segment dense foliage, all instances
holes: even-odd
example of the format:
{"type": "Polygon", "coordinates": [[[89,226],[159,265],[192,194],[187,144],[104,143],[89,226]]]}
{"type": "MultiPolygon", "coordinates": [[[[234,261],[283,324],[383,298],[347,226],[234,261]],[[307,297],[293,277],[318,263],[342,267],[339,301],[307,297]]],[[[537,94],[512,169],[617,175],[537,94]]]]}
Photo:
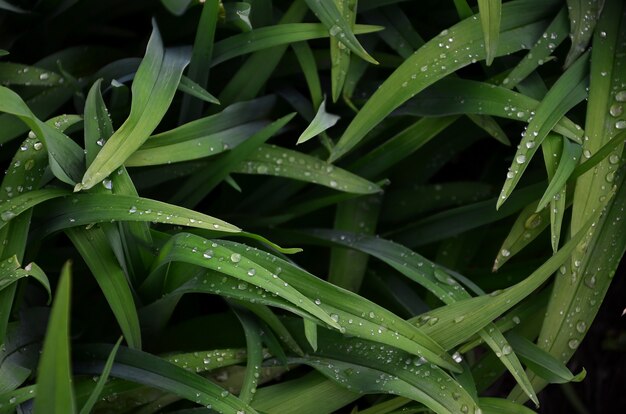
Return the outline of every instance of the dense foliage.
{"type": "MultiPolygon", "coordinates": [[[[539,392],[549,384],[582,381],[587,372],[579,366],[567,366],[595,319],[626,247],[623,143],[626,136],[626,4],[621,0],[404,1],[400,0],[249,0],[245,2],[180,0],[13,0],[0,3],[0,159],[7,169],[0,190],[0,412],[43,413],[370,413],[527,413],[539,408],[539,392]]],[[[572,404],[585,413],[569,387],[572,404]]]]}

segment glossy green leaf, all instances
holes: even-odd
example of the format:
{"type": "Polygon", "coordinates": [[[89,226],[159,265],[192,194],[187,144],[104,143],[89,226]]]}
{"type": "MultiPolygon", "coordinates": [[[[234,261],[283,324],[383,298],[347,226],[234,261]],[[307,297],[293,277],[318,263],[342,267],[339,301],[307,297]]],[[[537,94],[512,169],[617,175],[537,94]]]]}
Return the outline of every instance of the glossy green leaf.
{"type": "Polygon", "coordinates": [[[537,207],[537,211],[543,209],[551,200],[558,193],[563,189],[568,179],[578,163],[582,152],[582,147],[565,139],[564,138],[562,152],[558,166],[551,180],[549,185],[541,199],[537,207]]]}
{"type": "Polygon", "coordinates": [[[71,227],[86,225],[91,223],[113,221],[134,221],[163,223],[201,228],[214,231],[233,232],[240,232],[239,228],[216,218],[181,207],[158,201],[134,196],[109,194],[98,194],[94,193],[69,195],[47,203],[47,212],[45,232],[51,232],[71,227]]]}
{"type": "Polygon", "coordinates": [[[505,202],[521,178],[530,161],[550,130],[562,115],[585,98],[587,94],[586,88],[589,65],[589,55],[585,54],[560,77],[550,90],[537,108],[535,115],[529,123],[515,155],[504,184],[497,203],[498,208],[505,202]]]}
{"type": "Polygon", "coordinates": [[[310,9],[314,12],[321,22],[325,25],[329,32],[330,36],[335,38],[354,53],[358,56],[371,63],[375,64],[379,63],[369,55],[355,37],[356,31],[354,31],[351,22],[346,19],[334,1],[305,0],[310,9]]]}
{"type": "Polygon", "coordinates": [[[338,115],[333,114],[326,112],[326,102],[325,98],[321,103],[314,118],[308,126],[302,133],[297,140],[297,145],[305,142],[316,136],[335,125],[340,118],[338,115]]]}
{"type": "Polygon", "coordinates": [[[595,0],[567,0],[567,8],[569,16],[570,26],[570,37],[572,41],[569,52],[565,60],[565,67],[569,66],[584,52],[591,40],[599,14],[602,8],[602,2],[595,0]]]}
{"type": "MultiPolygon", "coordinates": [[[[174,364],[156,356],[139,351],[120,347],[116,355],[114,364],[111,369],[111,376],[146,385],[169,392],[178,396],[205,406],[210,405],[219,412],[227,413],[241,411],[252,414],[257,414],[255,410],[213,382],[197,374],[188,371],[174,364]]],[[[76,370],[84,374],[96,375],[100,374],[102,364],[111,352],[111,347],[107,345],[76,346],[76,370]]]]}
{"type": "Polygon", "coordinates": [[[1,82],[5,85],[39,86],[54,86],[64,82],[63,78],[56,73],[34,66],[29,66],[15,63],[5,62],[0,62],[0,76],[1,82]]]}
{"type": "MultiPolygon", "coordinates": [[[[339,158],[360,142],[368,132],[376,126],[386,116],[403,103],[427,87],[454,71],[485,57],[484,45],[479,21],[469,18],[442,33],[428,42],[394,71],[372,96],[351,123],[338,143],[331,155],[331,161],[339,158]]],[[[504,55],[520,50],[520,44],[537,37],[538,22],[546,16],[546,1],[521,0],[507,3],[502,8],[501,30],[497,55],[504,55]]]]}
{"type": "Polygon", "coordinates": [[[235,172],[250,174],[270,175],[289,178],[325,186],[335,190],[360,194],[369,194],[381,191],[379,186],[356,175],[326,162],[299,152],[271,145],[261,145],[236,167],[235,172]]]}
{"type": "Polygon", "coordinates": [[[498,43],[500,31],[500,25],[502,4],[502,0],[478,0],[478,6],[483,33],[485,48],[486,64],[491,65],[497,53],[498,43]]]}
{"type": "Polygon", "coordinates": [[[164,49],[159,31],[155,25],[143,59],[133,82],[133,98],[130,115],[124,123],[108,140],[89,167],[82,179],[76,186],[74,190],[88,189],[99,183],[121,166],[132,153],[139,148],[157,126],[167,110],[177,89],[184,69],[189,62],[188,53],[185,49],[164,49]]]}

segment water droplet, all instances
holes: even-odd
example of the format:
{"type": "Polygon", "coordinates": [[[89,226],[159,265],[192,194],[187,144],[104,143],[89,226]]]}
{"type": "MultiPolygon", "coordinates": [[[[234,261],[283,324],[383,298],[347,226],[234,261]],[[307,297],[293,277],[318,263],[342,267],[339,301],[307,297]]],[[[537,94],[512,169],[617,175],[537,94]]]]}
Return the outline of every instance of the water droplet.
{"type": "Polygon", "coordinates": [[[626,121],[624,120],[620,120],[615,123],[615,128],[618,129],[626,129],[626,121]]]}
{"type": "Polygon", "coordinates": [[[339,34],[343,30],[338,25],[334,25],[330,28],[329,32],[331,36],[335,36],[339,34]]]}
{"type": "Polygon", "coordinates": [[[452,356],[453,360],[458,363],[461,363],[463,359],[462,355],[458,352],[455,352],[452,356]]]}
{"type": "Polygon", "coordinates": [[[614,104],[610,106],[609,111],[610,115],[611,115],[614,117],[619,117],[623,112],[623,106],[620,104],[614,104]]]}
{"type": "Polygon", "coordinates": [[[132,214],[136,212],[137,212],[137,207],[135,206],[131,206],[130,210],[129,208],[129,213],[132,214]]]}
{"type": "Polygon", "coordinates": [[[241,255],[238,253],[233,253],[232,255],[231,253],[230,259],[232,262],[237,263],[241,260],[241,255]]]}
{"type": "Polygon", "coordinates": [[[8,221],[15,217],[17,215],[12,211],[8,210],[6,211],[2,211],[4,212],[0,213],[0,218],[4,221],[8,221]]]}
{"type": "Polygon", "coordinates": [[[251,268],[247,271],[247,275],[252,277],[253,276],[256,274],[256,269],[252,268],[251,268]]]}
{"type": "Polygon", "coordinates": [[[502,355],[506,355],[504,356],[511,354],[512,350],[511,346],[507,344],[502,347],[502,355]]]}
{"type": "Polygon", "coordinates": [[[586,324],[585,322],[581,320],[576,325],[576,330],[580,333],[584,333],[586,330],[586,324]]]}
{"type": "Polygon", "coordinates": [[[268,167],[264,165],[259,165],[257,168],[257,173],[260,174],[267,174],[268,170],[268,167]]]}
{"type": "Polygon", "coordinates": [[[334,322],[338,322],[339,320],[339,315],[335,314],[331,314],[330,316],[331,318],[334,322]]]}
{"type": "Polygon", "coordinates": [[[520,318],[518,316],[514,316],[513,318],[512,316],[512,320],[515,324],[519,325],[521,322],[520,318]]]}
{"type": "Polygon", "coordinates": [[[535,213],[528,217],[528,218],[525,222],[525,227],[528,229],[535,229],[539,227],[542,223],[542,218],[539,214],[535,213]]]}
{"type": "Polygon", "coordinates": [[[626,90],[622,90],[622,91],[617,92],[615,96],[615,100],[618,102],[626,102],[626,90]]]}
{"type": "Polygon", "coordinates": [[[318,298],[317,297],[314,301],[314,302],[316,305],[320,305],[321,304],[321,300],[318,298]]]}
{"type": "Polygon", "coordinates": [[[586,286],[593,289],[594,288],[595,288],[596,283],[596,279],[595,275],[592,275],[592,276],[585,279],[584,281],[586,286]]]}
{"type": "Polygon", "coordinates": [[[31,159],[30,159],[26,161],[24,165],[24,169],[27,171],[31,170],[34,166],[35,165],[35,161],[31,159]]]}
{"type": "Polygon", "coordinates": [[[113,186],[112,182],[111,180],[107,178],[102,181],[102,184],[106,189],[111,190],[113,186]]]}
{"type": "Polygon", "coordinates": [[[526,142],[525,146],[529,149],[533,148],[535,146],[535,142],[531,140],[531,141],[526,142]]]}
{"type": "Polygon", "coordinates": [[[210,250],[206,250],[203,254],[203,257],[207,259],[211,259],[213,256],[213,251],[209,249],[210,250]]]}
{"type": "Polygon", "coordinates": [[[428,325],[432,326],[436,324],[437,323],[439,319],[437,317],[433,317],[428,319],[428,325]]]}
{"type": "Polygon", "coordinates": [[[615,173],[616,172],[612,171],[608,173],[607,173],[605,177],[606,181],[610,183],[611,182],[613,182],[615,174],[615,173]]]}
{"type": "Polygon", "coordinates": [[[513,171],[508,171],[507,174],[507,178],[510,179],[514,178],[515,174],[513,171]]]}
{"type": "Polygon", "coordinates": [[[226,397],[230,394],[229,393],[227,390],[223,390],[225,391],[222,391],[220,395],[222,396],[220,397],[226,397]]]}
{"type": "Polygon", "coordinates": [[[33,144],[33,148],[37,151],[41,150],[43,146],[42,142],[38,141],[33,144]]]}
{"type": "Polygon", "coordinates": [[[516,157],[516,162],[519,164],[523,164],[526,160],[526,156],[522,154],[521,154],[516,157]]]}
{"type": "Polygon", "coordinates": [[[590,151],[591,150],[585,149],[583,152],[583,156],[586,158],[590,158],[592,155],[590,151]]]}
{"type": "Polygon", "coordinates": [[[96,144],[101,147],[105,144],[105,139],[103,138],[101,138],[96,141],[96,144]]]}
{"type": "Polygon", "coordinates": [[[49,74],[47,73],[42,73],[39,75],[39,79],[42,80],[47,80],[49,78],[49,74]]]}
{"type": "Polygon", "coordinates": [[[14,396],[10,398],[9,401],[10,404],[15,404],[17,402],[17,398],[18,397],[14,396]]]}
{"type": "Polygon", "coordinates": [[[503,257],[508,257],[512,254],[511,253],[510,251],[506,249],[502,249],[501,252],[500,252],[503,257]]]}
{"type": "Polygon", "coordinates": [[[569,348],[573,350],[577,349],[579,345],[579,340],[577,339],[570,339],[568,343],[569,348]]]}
{"type": "Polygon", "coordinates": [[[612,164],[617,164],[619,162],[620,158],[620,156],[616,154],[612,154],[609,158],[609,162],[612,164]]]}

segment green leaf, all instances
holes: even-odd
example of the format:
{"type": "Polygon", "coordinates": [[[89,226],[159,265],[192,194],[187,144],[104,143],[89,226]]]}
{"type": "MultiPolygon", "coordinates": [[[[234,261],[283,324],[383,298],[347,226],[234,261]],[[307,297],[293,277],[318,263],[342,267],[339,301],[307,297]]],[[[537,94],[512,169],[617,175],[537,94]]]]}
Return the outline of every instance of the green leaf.
{"type": "MultiPolygon", "coordinates": [[[[488,83],[462,79],[445,78],[428,88],[415,98],[411,100],[403,107],[398,110],[399,113],[421,116],[431,116],[473,114],[486,114],[514,120],[529,122],[541,103],[523,94],[512,91],[504,87],[495,86],[488,83]]],[[[554,130],[577,142],[582,142],[583,130],[568,118],[564,117],[554,126],[554,130]]],[[[584,92],[585,84],[578,87],[584,92]]]]}
{"type": "Polygon", "coordinates": [[[64,190],[49,188],[51,189],[44,189],[31,191],[23,194],[18,195],[0,204],[0,229],[12,221],[11,220],[33,207],[48,200],[68,195],[70,193],[64,190]]]}
{"type": "Polygon", "coordinates": [[[141,330],[131,288],[128,283],[126,275],[120,266],[110,246],[103,230],[97,227],[88,229],[76,227],[66,229],[65,233],[70,239],[88,266],[101,289],[118,323],[127,342],[131,348],[141,349],[141,330]]]}
{"type": "MultiPolygon", "coordinates": [[[[340,40],[335,37],[331,37],[330,42],[331,76],[331,85],[333,102],[337,102],[341,94],[348,72],[350,64],[350,51],[340,40]]],[[[342,15],[353,31],[356,18],[357,0],[335,0],[335,4],[342,15]]]]}
{"type": "Polygon", "coordinates": [[[84,156],[82,151],[78,145],[63,133],[41,121],[36,117],[19,95],[7,88],[0,86],[0,112],[5,112],[17,117],[35,132],[36,136],[41,139],[44,143],[48,152],[50,167],[57,178],[66,183],[72,184],[76,178],[80,175],[84,167],[84,156]]]}
{"type": "Polygon", "coordinates": [[[497,54],[499,36],[500,32],[500,27],[502,3],[502,0],[478,0],[478,6],[483,33],[485,48],[486,63],[488,66],[492,64],[493,60],[497,54]]]}
{"type": "Polygon", "coordinates": [[[39,414],[52,412],[67,413],[75,413],[76,411],[71,381],[70,354],[70,307],[71,265],[68,261],[63,267],[59,284],[57,288],[39,364],[37,379],[37,396],[35,400],[34,413],[39,414]]]}
{"type": "Polygon", "coordinates": [[[304,327],[304,333],[307,340],[313,350],[316,351],[318,348],[318,337],[317,324],[310,320],[306,319],[303,321],[304,327]]]}
{"type": "Polygon", "coordinates": [[[558,79],[537,108],[535,115],[529,123],[525,131],[508,173],[497,203],[497,209],[505,202],[521,178],[531,159],[550,130],[565,113],[585,98],[587,94],[586,88],[589,65],[589,55],[585,54],[558,79]]]}
{"type": "MultiPolygon", "coordinates": [[[[136,350],[120,347],[116,355],[114,364],[111,369],[111,376],[142,384],[171,393],[204,406],[210,405],[215,410],[226,413],[241,411],[252,414],[257,414],[255,410],[213,382],[197,374],[188,371],[174,364],[156,356],[136,350]]],[[[76,370],[82,374],[99,375],[104,361],[111,352],[111,346],[107,345],[76,346],[76,370]]]]}
{"type": "Polygon", "coordinates": [[[110,174],[122,165],[131,154],[141,146],[158,125],[168,108],[178,87],[183,71],[189,61],[186,49],[164,49],[158,28],[154,24],[153,32],[147,47],[145,56],[136,74],[132,87],[133,97],[130,114],[124,123],[108,140],[87,170],[80,183],[76,185],[75,190],[88,189],[105,179],[110,174]]]}
{"type": "Polygon", "coordinates": [[[330,36],[335,38],[354,53],[358,56],[367,61],[374,64],[378,64],[378,62],[370,56],[356,38],[350,21],[345,19],[344,16],[337,6],[334,1],[305,0],[309,7],[326,27],[330,34],[330,36]]]}
{"type": "Polygon", "coordinates": [[[293,119],[296,113],[292,113],[281,118],[270,124],[259,131],[232,150],[227,153],[215,162],[203,168],[187,179],[187,181],[176,191],[172,197],[172,202],[188,206],[195,206],[207,195],[243,161],[261,145],[270,138],[279,132],[287,123],[293,119]]]}
{"type": "Polygon", "coordinates": [[[97,222],[118,221],[124,221],[153,222],[202,228],[209,230],[233,233],[240,232],[239,228],[216,218],[181,207],[158,201],[134,196],[114,194],[101,194],[92,193],[69,195],[46,203],[45,227],[41,230],[48,233],[68,228],[97,222]]]}
{"type": "Polygon", "coordinates": [[[16,256],[12,256],[12,257],[3,261],[0,267],[0,291],[1,291],[24,277],[31,277],[39,282],[48,294],[49,300],[51,300],[52,295],[49,280],[43,271],[39,266],[32,262],[22,268],[21,269],[16,256]]]}
{"type": "Polygon", "coordinates": [[[558,193],[565,187],[567,181],[571,175],[579,161],[582,152],[582,148],[581,146],[566,139],[563,139],[563,148],[558,167],[550,181],[549,185],[537,206],[537,212],[545,207],[551,200],[558,193]]]}
{"type": "Polygon", "coordinates": [[[255,151],[251,153],[235,168],[234,172],[249,174],[270,175],[289,178],[301,181],[322,185],[335,190],[360,194],[370,194],[382,191],[379,186],[345,170],[311,156],[295,151],[272,145],[261,145],[255,151]]]}
{"type": "Polygon", "coordinates": [[[564,67],[569,67],[586,49],[592,37],[603,3],[596,0],[587,1],[583,0],[567,0],[567,8],[569,16],[570,26],[570,37],[572,41],[569,51],[565,59],[564,67]]]}
{"type": "Polygon", "coordinates": [[[94,406],[98,401],[101,393],[107,381],[108,381],[110,372],[114,362],[115,357],[121,343],[122,339],[121,336],[111,351],[107,359],[100,375],[96,384],[87,401],[85,402],[80,411],[79,414],[89,414],[92,410],[94,406]]]}
{"type": "Polygon", "coordinates": [[[263,332],[259,324],[252,316],[244,310],[234,310],[244,329],[246,339],[247,355],[247,361],[246,370],[239,397],[243,402],[250,404],[253,399],[256,392],[262,363],[264,358],[261,336],[263,332]]]}
{"type": "MultiPolygon", "coordinates": [[[[277,25],[259,28],[251,31],[232,36],[215,43],[214,47],[213,58],[210,63],[212,67],[238,56],[274,47],[307,40],[329,37],[329,32],[325,25],[317,23],[283,23],[277,25]]],[[[354,34],[363,34],[370,33],[382,30],[381,27],[369,25],[355,25],[354,34]]]]}
{"type": "Polygon", "coordinates": [[[206,102],[215,104],[219,105],[220,104],[219,100],[208,92],[198,84],[193,81],[189,78],[183,75],[178,86],[178,90],[197,98],[206,102]]]}
{"type": "Polygon", "coordinates": [[[495,259],[492,271],[498,271],[504,264],[518,253],[539,235],[543,232],[548,225],[550,217],[549,211],[545,209],[536,212],[537,202],[532,202],[522,210],[502,244],[495,259]]]}
{"type": "Polygon", "coordinates": [[[316,114],[314,118],[311,122],[298,138],[297,145],[305,142],[316,136],[335,125],[340,118],[339,116],[327,112],[325,107],[326,105],[326,100],[324,99],[319,106],[316,114]]]}
{"type": "Polygon", "coordinates": [[[129,167],[164,164],[192,160],[218,154],[236,146],[268,124],[264,120],[274,107],[275,98],[269,96],[254,100],[231,105],[219,113],[190,122],[173,129],[152,136],[135,152],[130,156],[125,165],[129,167]]]}
{"type": "Polygon", "coordinates": [[[509,342],[513,347],[515,351],[529,368],[534,372],[551,383],[581,382],[587,373],[583,368],[581,373],[575,376],[570,371],[563,363],[527,339],[512,332],[507,335],[509,342]]]}
{"type": "MultiPolygon", "coordinates": [[[[369,131],[400,105],[430,85],[457,70],[485,57],[484,46],[481,41],[482,35],[479,22],[470,18],[446,30],[420,48],[391,74],[366,103],[345,131],[330,157],[331,161],[338,159],[359,143],[369,131]],[[449,43],[450,48],[445,48],[444,41],[449,43]]],[[[497,55],[505,55],[519,50],[524,43],[537,37],[541,19],[545,18],[549,8],[545,1],[531,0],[520,0],[505,3],[502,10],[501,30],[497,55]]]]}
{"type": "MultiPolygon", "coordinates": [[[[190,61],[187,73],[188,79],[196,83],[203,90],[207,89],[210,68],[210,64],[213,52],[214,40],[218,17],[220,2],[209,1],[202,4],[202,12],[198,24],[190,61]]],[[[202,112],[203,106],[202,101],[191,99],[192,95],[186,95],[182,100],[179,119],[182,123],[199,118],[202,112]]],[[[186,79],[184,76],[181,80],[186,79]]],[[[215,101],[219,102],[215,97],[215,101]]]]}
{"type": "Polygon", "coordinates": [[[63,78],[54,72],[34,66],[30,66],[26,65],[8,62],[0,62],[0,78],[3,84],[8,85],[37,86],[55,86],[64,82],[63,78]]]}

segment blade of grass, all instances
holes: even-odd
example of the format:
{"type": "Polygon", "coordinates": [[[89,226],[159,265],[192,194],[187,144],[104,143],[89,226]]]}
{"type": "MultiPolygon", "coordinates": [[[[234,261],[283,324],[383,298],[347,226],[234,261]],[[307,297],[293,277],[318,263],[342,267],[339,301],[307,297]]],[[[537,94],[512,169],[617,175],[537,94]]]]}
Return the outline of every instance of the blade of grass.
{"type": "Polygon", "coordinates": [[[35,400],[34,413],[39,414],[52,412],[75,413],[76,409],[71,381],[70,354],[70,324],[69,320],[70,314],[70,280],[71,265],[68,261],[62,269],[60,281],[56,291],[38,370],[37,381],[37,396],[35,400]]]}
{"type": "Polygon", "coordinates": [[[567,8],[569,16],[570,26],[570,38],[572,42],[570,49],[565,59],[564,67],[569,67],[585,50],[591,40],[595,27],[603,2],[596,1],[574,0],[567,0],[567,8]]]}
{"type": "Polygon", "coordinates": [[[90,414],[94,406],[98,402],[101,393],[109,377],[110,372],[114,362],[115,356],[120,345],[122,340],[121,336],[111,351],[106,361],[103,369],[94,388],[89,397],[80,410],[78,414],[90,414]]]}
{"type": "Polygon", "coordinates": [[[530,161],[551,128],[555,125],[559,118],[581,101],[587,96],[586,89],[578,86],[587,84],[587,79],[589,67],[589,57],[586,53],[562,75],[555,83],[537,108],[536,112],[525,131],[513,161],[509,170],[512,174],[507,174],[507,179],[504,184],[495,208],[498,208],[505,202],[519,181],[530,161]]]}
{"type": "Polygon", "coordinates": [[[326,27],[331,37],[335,38],[356,55],[369,62],[375,64],[379,62],[372,58],[358,41],[352,29],[352,23],[348,20],[346,20],[334,1],[327,1],[305,0],[308,6],[326,27]]]}
{"type": "Polygon", "coordinates": [[[75,194],[53,200],[46,204],[45,224],[38,230],[44,233],[49,233],[63,229],[99,222],[114,221],[130,221],[153,222],[204,228],[208,230],[230,232],[241,232],[239,228],[223,221],[204,214],[163,202],[134,196],[111,194],[75,194]]]}
{"type": "MultiPolygon", "coordinates": [[[[470,18],[450,28],[428,42],[394,71],[367,102],[345,131],[330,157],[330,162],[338,159],[359,143],[369,131],[396,108],[422,90],[447,75],[484,57],[485,53],[479,21],[470,18]]],[[[499,42],[498,55],[503,55],[517,51],[521,48],[520,44],[537,37],[541,19],[545,18],[550,9],[545,1],[523,0],[505,3],[502,10],[501,31],[499,42]]]]}
{"type": "MultiPolygon", "coordinates": [[[[201,89],[206,89],[208,85],[210,66],[213,52],[214,40],[218,17],[219,9],[219,2],[209,1],[202,4],[202,12],[197,26],[195,38],[190,61],[187,73],[188,78],[199,85],[201,89]]],[[[183,97],[179,117],[180,125],[198,118],[199,118],[203,108],[202,100],[192,99],[193,95],[183,97]]],[[[215,97],[213,103],[219,102],[215,97]]]]}
{"type": "MultiPolygon", "coordinates": [[[[111,376],[150,386],[173,394],[204,406],[210,406],[219,412],[227,413],[241,411],[252,414],[258,414],[255,410],[213,382],[201,376],[186,370],[156,356],[143,352],[120,347],[117,352],[111,372],[111,376]]],[[[102,370],[102,365],[111,351],[111,345],[82,345],[76,347],[76,371],[83,374],[98,375],[102,370]]]]}
{"type": "Polygon", "coordinates": [[[100,182],[122,165],[131,154],[141,146],[160,122],[171,102],[178,86],[184,69],[188,63],[187,50],[181,48],[165,50],[158,29],[155,24],[145,55],[133,81],[133,97],[130,114],[124,123],[108,140],[89,167],[80,182],[76,185],[75,190],[88,189],[100,182]]]}
{"type": "Polygon", "coordinates": [[[185,183],[176,191],[172,197],[172,203],[178,204],[191,207],[196,205],[207,195],[248,156],[267,140],[279,132],[296,115],[292,113],[277,120],[253,135],[234,149],[225,154],[217,161],[205,167],[187,179],[185,183]]]}
{"type": "Polygon", "coordinates": [[[116,319],[127,342],[131,348],[141,349],[141,331],[133,295],[126,276],[119,264],[110,246],[103,230],[97,227],[87,230],[83,228],[76,227],[66,229],[65,233],[70,239],[91,271],[107,301],[116,319]]]}
{"type": "MultiPolygon", "coordinates": [[[[567,362],[579,346],[596,314],[610,284],[617,265],[626,248],[626,239],[616,223],[626,199],[622,176],[615,180],[616,171],[621,163],[620,156],[623,148],[620,142],[615,151],[591,170],[578,178],[575,191],[571,225],[571,232],[578,231],[582,222],[594,212],[607,207],[608,211],[603,221],[599,223],[594,234],[580,243],[580,247],[572,252],[570,263],[566,264],[563,274],[557,279],[538,341],[539,346],[563,362],[567,362]],[[611,200],[610,195],[617,185],[617,195],[611,200]]],[[[613,117],[609,108],[616,103],[616,94],[626,81],[624,71],[620,69],[626,63],[623,51],[626,28],[624,21],[626,9],[621,1],[607,1],[596,27],[598,35],[594,36],[591,63],[591,82],[586,118],[586,133],[589,139],[585,141],[584,150],[594,153],[618,134],[618,123],[624,116],[613,117]]],[[[539,390],[545,385],[545,381],[537,378],[534,382],[539,390]]],[[[521,400],[515,389],[510,398],[521,400]]]]}
{"type": "Polygon", "coordinates": [[[502,2],[501,0],[478,0],[478,6],[483,34],[485,47],[486,65],[490,66],[497,53],[500,29],[502,2]]]}
{"type": "Polygon", "coordinates": [[[233,172],[262,175],[270,175],[289,178],[325,186],[334,190],[359,194],[370,194],[382,191],[379,186],[345,170],[311,156],[295,151],[272,145],[262,145],[249,155],[235,168],[233,172]]]}
{"type": "Polygon", "coordinates": [[[251,404],[257,389],[258,381],[260,374],[260,368],[263,361],[263,353],[261,337],[262,330],[259,324],[249,313],[244,310],[234,310],[238,318],[242,325],[245,334],[247,351],[247,362],[246,369],[239,397],[245,404],[251,404]]]}
{"type": "Polygon", "coordinates": [[[537,206],[536,212],[542,209],[553,199],[555,195],[563,190],[569,177],[570,177],[576,166],[582,153],[582,148],[581,146],[566,139],[563,139],[563,146],[562,152],[558,166],[545,192],[537,206]]]}
{"type": "MultiPolygon", "coordinates": [[[[350,51],[340,40],[333,36],[330,40],[331,77],[331,84],[332,98],[333,102],[337,102],[341,94],[350,65],[350,51]]],[[[357,5],[358,0],[334,0],[336,6],[338,10],[353,31],[356,19],[357,5]]]]}
{"type": "Polygon", "coordinates": [[[311,122],[298,138],[297,144],[301,144],[322,133],[336,124],[340,118],[339,116],[326,112],[326,100],[324,99],[319,106],[316,114],[314,118],[311,122]]]}

